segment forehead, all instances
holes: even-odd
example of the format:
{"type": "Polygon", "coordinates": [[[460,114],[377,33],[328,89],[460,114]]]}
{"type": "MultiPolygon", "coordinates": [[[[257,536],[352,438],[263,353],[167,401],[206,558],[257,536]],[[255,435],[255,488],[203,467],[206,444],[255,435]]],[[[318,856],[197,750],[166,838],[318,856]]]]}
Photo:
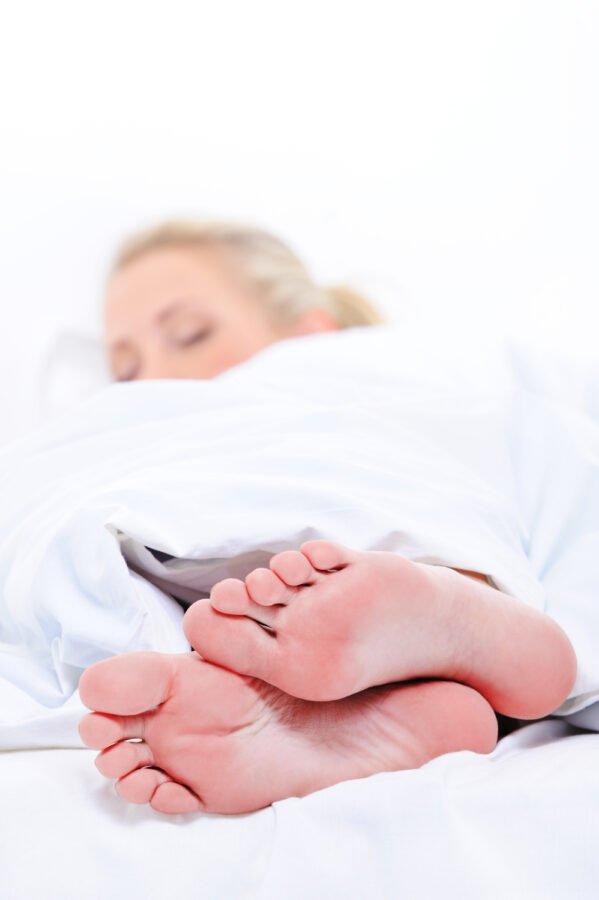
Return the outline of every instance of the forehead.
{"type": "Polygon", "coordinates": [[[107,322],[116,317],[120,319],[140,314],[151,315],[167,302],[184,297],[203,299],[206,303],[216,294],[221,298],[232,295],[239,290],[239,280],[236,275],[232,261],[226,260],[214,249],[165,248],[151,251],[125,265],[111,277],[107,287],[105,307],[105,318],[107,322]]]}

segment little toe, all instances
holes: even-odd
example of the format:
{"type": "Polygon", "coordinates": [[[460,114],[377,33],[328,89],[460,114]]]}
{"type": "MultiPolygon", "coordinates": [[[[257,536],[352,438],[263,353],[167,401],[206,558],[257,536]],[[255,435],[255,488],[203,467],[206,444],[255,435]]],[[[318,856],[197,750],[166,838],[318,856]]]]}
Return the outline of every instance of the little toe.
{"type": "Polygon", "coordinates": [[[116,781],[116,790],[121,798],[131,803],[142,804],[150,802],[156,790],[160,785],[171,781],[168,775],[159,768],[139,768],[116,781]]]}
{"type": "Polygon", "coordinates": [[[272,571],[287,585],[294,586],[310,584],[316,581],[317,575],[310,561],[302,552],[296,551],[284,551],[272,557],[269,564],[272,571]]]}
{"type": "Polygon", "coordinates": [[[203,659],[243,675],[249,675],[268,682],[271,666],[278,653],[278,648],[275,633],[267,631],[250,618],[243,616],[231,616],[221,614],[206,601],[200,600],[193,604],[186,613],[183,620],[183,630],[189,642],[203,659]]]}
{"type": "Polygon", "coordinates": [[[245,584],[242,580],[234,578],[228,578],[216,583],[212,588],[210,594],[210,602],[212,606],[220,612],[232,615],[244,615],[250,600],[245,584]]]}
{"type": "Polygon", "coordinates": [[[79,724],[79,733],[84,744],[92,749],[102,750],[124,740],[131,738],[139,738],[143,736],[144,728],[144,720],[142,716],[134,716],[128,717],[107,715],[100,713],[90,713],[83,718],[79,724]]]}
{"type": "Polygon", "coordinates": [[[291,598],[291,594],[286,584],[279,578],[275,572],[265,568],[257,568],[250,573],[246,578],[245,582],[248,594],[255,603],[264,606],[271,606],[285,603],[291,598]]]}
{"type": "Polygon", "coordinates": [[[204,808],[200,799],[189,789],[182,785],[172,781],[166,781],[158,785],[150,801],[150,804],[154,810],[168,814],[183,814],[192,812],[196,812],[204,808]]]}
{"type": "Polygon", "coordinates": [[[300,547],[301,551],[307,558],[315,569],[325,571],[333,569],[340,569],[346,566],[356,558],[355,552],[341,544],[326,540],[313,540],[302,543],[300,547]]]}
{"type": "Polygon", "coordinates": [[[117,744],[106,749],[96,757],[95,764],[100,773],[108,778],[121,778],[135,770],[147,766],[152,766],[155,761],[149,745],[143,741],[134,742],[128,741],[122,741],[117,744]]]}
{"type": "Polygon", "coordinates": [[[173,659],[171,655],[148,651],[143,651],[119,655],[102,661],[93,665],[84,672],[79,682],[79,691],[82,702],[91,709],[109,714],[131,716],[153,709],[166,700],[169,695],[173,676],[173,659]]]}

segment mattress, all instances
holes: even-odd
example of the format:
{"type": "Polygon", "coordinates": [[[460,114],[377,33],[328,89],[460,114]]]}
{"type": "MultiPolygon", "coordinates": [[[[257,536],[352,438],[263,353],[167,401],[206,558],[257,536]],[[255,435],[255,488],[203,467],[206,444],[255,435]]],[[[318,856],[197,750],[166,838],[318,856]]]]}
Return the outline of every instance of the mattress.
{"type": "Polygon", "coordinates": [[[599,880],[597,833],[599,802],[599,737],[556,719],[534,723],[505,737],[490,756],[464,752],[444,755],[417,770],[383,774],[339,784],[301,799],[291,798],[255,813],[237,816],[195,815],[170,817],[122,801],[93,767],[94,752],[72,748],[4,752],[1,762],[0,893],[2,900],[180,900],[195,896],[211,900],[311,900],[343,898],[478,900],[505,898],[512,900],[564,900],[596,897],[599,880]]]}

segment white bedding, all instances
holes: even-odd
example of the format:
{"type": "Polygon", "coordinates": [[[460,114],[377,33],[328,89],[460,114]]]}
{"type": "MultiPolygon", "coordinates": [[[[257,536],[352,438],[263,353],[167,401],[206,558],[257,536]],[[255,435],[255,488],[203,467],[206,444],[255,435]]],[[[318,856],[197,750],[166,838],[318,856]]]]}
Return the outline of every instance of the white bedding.
{"type": "Polygon", "coordinates": [[[168,842],[167,862],[181,868],[170,896],[349,897],[582,897],[598,867],[591,856],[588,824],[598,807],[597,736],[571,734],[565,721],[538,723],[504,740],[492,758],[453,753],[419,770],[353,782],[246,817],[166,820],[150,810],[126,807],[94,770],[90,754],[81,747],[75,724],[83,712],[76,689],[81,670],[98,659],[135,648],[185,652],[181,607],[170,594],[188,601],[224,576],[242,576],[272,554],[318,536],[333,538],[355,547],[394,550],[415,559],[485,572],[503,589],[554,616],[568,631],[579,656],[578,681],[559,713],[599,731],[599,603],[599,425],[592,418],[596,384],[591,372],[578,380],[571,409],[553,404],[557,392],[542,370],[522,371],[508,354],[481,361],[437,347],[435,365],[390,326],[284,342],[210,382],[165,381],[110,386],[34,435],[0,452],[0,747],[11,751],[0,758],[2,801],[2,900],[167,896],[158,848],[168,842]],[[175,557],[161,564],[147,547],[175,557]],[[68,860],[63,869],[54,862],[60,850],[68,860]],[[145,854],[146,874],[137,876],[138,862],[145,854]]]}
{"type": "Polygon", "coordinates": [[[181,583],[186,600],[226,576],[244,574],[276,552],[317,536],[328,537],[355,547],[395,550],[411,558],[483,572],[523,602],[548,610],[568,630],[579,657],[579,677],[562,713],[585,710],[599,697],[599,660],[596,650],[599,627],[599,426],[589,415],[553,405],[539,394],[521,390],[507,364],[501,389],[484,384],[482,365],[476,392],[463,390],[470,361],[448,353],[442,366],[419,365],[396,329],[382,326],[283,342],[211,381],[159,381],[112,385],[41,430],[0,453],[0,641],[0,747],[81,746],[72,725],[77,705],[76,688],[81,671],[96,660],[131,649],[185,650],[180,608],[166,592],[140,593],[128,566],[163,579],[159,584],[181,583]],[[147,547],[172,555],[176,559],[161,565],[147,547]]]}
{"type": "Polygon", "coordinates": [[[163,816],[148,808],[125,805],[93,766],[94,751],[57,749],[6,753],[0,761],[0,793],[3,809],[0,833],[0,896],[5,900],[181,900],[198,897],[215,900],[432,900],[594,900],[599,876],[596,831],[599,802],[599,735],[579,732],[560,720],[535,723],[503,739],[490,757],[467,753],[448,754],[415,771],[384,774],[335,786],[300,800],[291,799],[246,816],[163,816]]]}

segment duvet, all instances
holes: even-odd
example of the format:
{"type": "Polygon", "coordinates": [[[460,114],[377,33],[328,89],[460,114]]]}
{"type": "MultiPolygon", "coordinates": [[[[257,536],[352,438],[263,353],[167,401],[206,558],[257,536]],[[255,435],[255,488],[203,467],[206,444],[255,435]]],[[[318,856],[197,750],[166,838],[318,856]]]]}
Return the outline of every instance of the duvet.
{"type": "Polygon", "coordinates": [[[569,698],[556,713],[599,731],[599,425],[580,397],[596,397],[591,373],[578,381],[571,400],[545,387],[552,380],[524,369],[509,353],[490,360],[468,358],[449,347],[416,346],[394,327],[382,326],[283,341],[210,381],[157,381],[112,385],[0,454],[0,748],[81,747],[76,725],[83,711],[76,689],[81,672],[92,663],[116,653],[142,649],[188,651],[181,629],[182,609],[223,577],[241,577],[276,553],[312,538],[327,537],[357,548],[391,550],[416,560],[486,573],[499,588],[553,616],[571,637],[579,659],[578,677],[569,698]]]}

